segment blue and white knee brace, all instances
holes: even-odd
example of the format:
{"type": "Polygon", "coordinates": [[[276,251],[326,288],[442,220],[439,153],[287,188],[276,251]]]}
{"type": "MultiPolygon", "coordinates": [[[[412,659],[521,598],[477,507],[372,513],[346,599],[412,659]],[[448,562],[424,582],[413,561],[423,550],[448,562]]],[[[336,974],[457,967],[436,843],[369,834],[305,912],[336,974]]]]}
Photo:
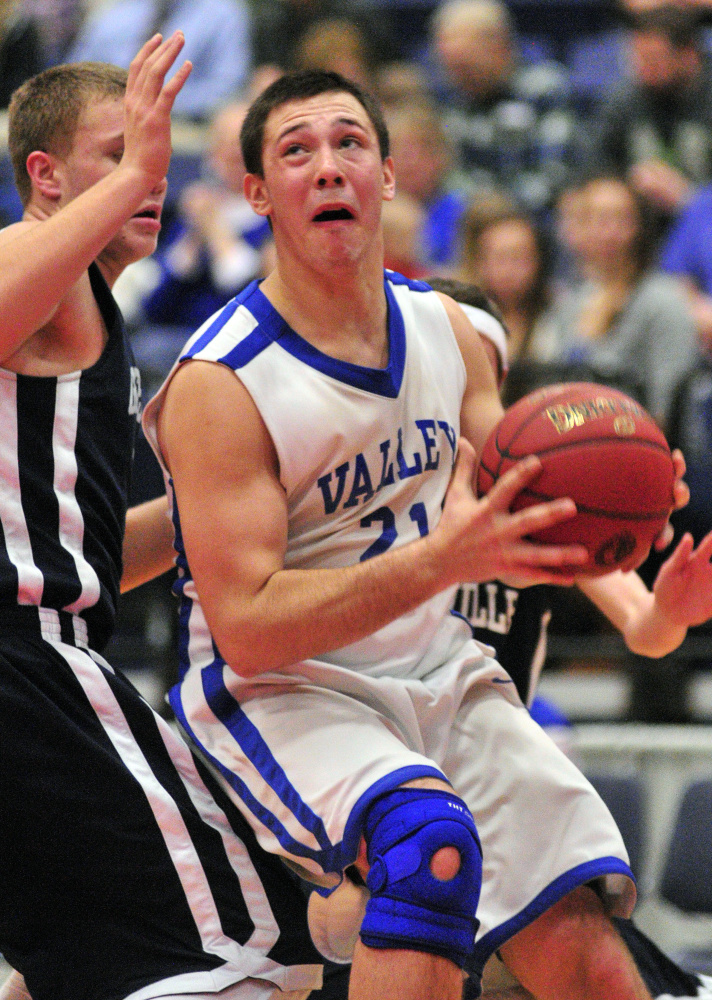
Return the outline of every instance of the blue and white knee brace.
{"type": "Polygon", "coordinates": [[[472,952],[479,922],[476,917],[482,878],[481,846],[473,818],[462,800],[449,791],[413,787],[395,789],[378,798],[370,807],[365,820],[365,833],[370,869],[366,882],[371,894],[361,928],[361,939],[368,947],[424,951],[442,956],[462,967],[472,952]],[[442,880],[433,875],[430,865],[433,857],[441,848],[453,846],[460,854],[460,867],[452,879],[442,880]]]}

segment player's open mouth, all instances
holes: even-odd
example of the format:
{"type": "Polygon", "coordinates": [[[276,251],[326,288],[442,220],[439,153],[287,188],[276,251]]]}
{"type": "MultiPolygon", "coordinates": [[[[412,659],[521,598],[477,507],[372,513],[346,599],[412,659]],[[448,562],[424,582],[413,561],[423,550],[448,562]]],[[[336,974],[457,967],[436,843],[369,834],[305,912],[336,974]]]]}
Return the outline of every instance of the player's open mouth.
{"type": "Polygon", "coordinates": [[[149,218],[154,220],[158,220],[158,211],[154,209],[146,209],[135,214],[132,218],[149,218]]]}
{"type": "Polygon", "coordinates": [[[355,217],[352,212],[345,208],[340,208],[336,209],[329,209],[321,211],[313,217],[313,221],[318,222],[327,222],[341,220],[351,220],[355,217]]]}

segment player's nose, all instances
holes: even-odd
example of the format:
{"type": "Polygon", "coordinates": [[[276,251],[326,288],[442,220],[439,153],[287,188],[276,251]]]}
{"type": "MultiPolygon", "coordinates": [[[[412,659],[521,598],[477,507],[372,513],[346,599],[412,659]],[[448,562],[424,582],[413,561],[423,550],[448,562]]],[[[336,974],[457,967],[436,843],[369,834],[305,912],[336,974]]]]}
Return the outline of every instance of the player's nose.
{"type": "Polygon", "coordinates": [[[167,190],[168,182],[166,177],[165,177],[155,185],[151,193],[155,196],[163,196],[167,190]]]}
{"type": "Polygon", "coordinates": [[[333,150],[328,145],[320,150],[319,155],[317,174],[317,185],[322,188],[333,185],[336,186],[343,186],[344,182],[343,174],[336,160],[333,150]]]}

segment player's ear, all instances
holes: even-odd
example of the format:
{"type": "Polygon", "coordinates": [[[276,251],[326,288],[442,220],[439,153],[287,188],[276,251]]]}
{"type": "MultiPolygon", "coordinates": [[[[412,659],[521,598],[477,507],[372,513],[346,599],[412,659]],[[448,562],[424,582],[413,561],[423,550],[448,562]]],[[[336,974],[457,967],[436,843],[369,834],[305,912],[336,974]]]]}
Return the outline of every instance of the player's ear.
{"type": "Polygon", "coordinates": [[[31,181],[33,190],[51,201],[59,201],[62,191],[61,179],[57,169],[57,161],[53,155],[39,150],[29,154],[26,163],[26,168],[31,181]]]}
{"type": "Polygon", "coordinates": [[[389,201],[393,199],[396,193],[395,170],[392,157],[388,156],[383,160],[383,194],[382,196],[384,201],[389,201]]]}
{"type": "Polygon", "coordinates": [[[252,173],[247,173],[244,178],[243,185],[244,195],[257,215],[268,216],[271,212],[271,202],[269,198],[264,178],[252,173]]]}

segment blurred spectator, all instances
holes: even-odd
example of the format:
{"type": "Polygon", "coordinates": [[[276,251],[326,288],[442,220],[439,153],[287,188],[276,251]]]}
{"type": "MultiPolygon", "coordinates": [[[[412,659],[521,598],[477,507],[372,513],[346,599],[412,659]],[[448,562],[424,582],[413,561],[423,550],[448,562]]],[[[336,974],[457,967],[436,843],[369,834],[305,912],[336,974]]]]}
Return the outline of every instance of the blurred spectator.
{"type": "MultiPolygon", "coordinates": [[[[578,247],[580,270],[586,280],[555,303],[548,354],[550,359],[567,365],[587,365],[596,380],[618,386],[640,398],[664,428],[675,386],[695,360],[697,352],[695,326],[683,289],[677,280],[651,267],[652,239],[649,218],[645,204],[630,184],[616,177],[594,178],[582,188],[586,215],[585,237],[578,247]]],[[[545,345],[540,341],[538,347],[543,354],[545,345]]]]}
{"type": "Polygon", "coordinates": [[[391,110],[395,110],[405,105],[417,104],[422,105],[429,103],[432,97],[429,78],[423,66],[412,60],[398,60],[385,63],[375,70],[375,91],[386,113],[391,110]]]}
{"type": "Polygon", "coordinates": [[[388,10],[382,5],[375,6],[368,0],[352,0],[347,4],[334,0],[262,0],[254,6],[252,42],[253,61],[255,65],[272,64],[283,70],[294,69],[296,64],[296,51],[305,33],[323,20],[345,20],[356,26],[366,39],[371,56],[377,63],[394,57],[399,53],[390,36],[388,10]]]}
{"type": "Polygon", "coordinates": [[[177,218],[169,228],[152,264],[160,269],[158,284],[143,300],[143,315],[152,324],[180,325],[194,330],[233,297],[250,281],[262,273],[262,249],[271,236],[267,219],[255,214],[241,191],[245,169],[240,150],[239,133],[248,106],[236,102],[225,106],[215,117],[210,129],[209,149],[206,158],[206,179],[187,186],[181,193],[177,218]]]}
{"type": "Polygon", "coordinates": [[[107,6],[101,6],[86,22],[68,56],[69,61],[87,60],[108,62],[127,67],[139,47],[158,30],[166,37],[179,28],[185,33],[185,45],[182,56],[192,62],[193,68],[188,80],[177,97],[174,108],[177,115],[193,119],[206,119],[222,103],[235,95],[246,81],[250,63],[250,16],[247,0],[116,0],[107,6]]]}
{"type": "Polygon", "coordinates": [[[456,147],[462,169],[473,188],[491,188],[503,183],[526,208],[539,213],[549,208],[556,193],[567,178],[573,154],[575,119],[570,105],[566,69],[551,61],[522,66],[517,49],[511,17],[502,0],[448,0],[435,11],[431,30],[434,53],[445,76],[446,87],[442,93],[446,126],[456,147]]]}
{"type": "Polygon", "coordinates": [[[396,271],[411,279],[422,279],[428,271],[424,263],[421,239],[424,221],[424,211],[418,201],[406,193],[399,191],[391,201],[384,202],[382,215],[384,246],[384,263],[386,268],[396,271]]]}
{"type": "Polygon", "coordinates": [[[708,57],[702,50],[696,14],[693,8],[665,4],[638,13],[630,33],[630,72],[604,103],[599,118],[589,132],[590,140],[585,158],[591,168],[608,170],[621,176],[627,176],[653,207],[669,218],[689,199],[696,185],[712,179],[712,74],[708,57]]]}
{"type": "Polygon", "coordinates": [[[322,70],[336,72],[349,79],[353,80],[365,89],[373,90],[371,58],[366,37],[359,27],[345,18],[325,18],[308,26],[294,49],[294,68],[300,70],[322,70]]]}
{"type": "Polygon", "coordinates": [[[691,501],[687,508],[675,515],[680,528],[691,531],[697,540],[712,526],[712,183],[701,188],[676,219],[662,248],[661,267],[683,281],[688,292],[692,311],[697,326],[700,354],[698,361],[678,386],[673,401],[669,426],[669,438],[684,451],[688,467],[686,478],[691,489],[691,501]]]}
{"type": "MultiPolygon", "coordinates": [[[[675,274],[684,279],[691,289],[703,294],[702,299],[710,298],[712,304],[712,183],[701,187],[680,213],[671,228],[661,248],[661,268],[667,272],[675,274]]],[[[712,342],[712,315],[707,322],[712,342]]]]}
{"type": "Polygon", "coordinates": [[[509,335],[508,352],[512,366],[508,383],[517,382],[516,361],[537,359],[537,339],[547,339],[547,319],[550,296],[548,277],[548,251],[541,230],[531,217],[502,196],[473,199],[464,217],[461,234],[461,258],[458,276],[463,281],[476,284],[499,308],[509,335]]]}
{"type": "Polygon", "coordinates": [[[87,0],[23,0],[21,10],[35,21],[39,33],[44,65],[49,66],[63,62],[81,27],[86,15],[87,0]]]}
{"type": "Polygon", "coordinates": [[[44,68],[38,27],[34,19],[21,11],[18,0],[0,0],[0,109],[7,109],[12,92],[26,80],[44,68]]]}
{"type": "Polygon", "coordinates": [[[422,258],[430,270],[455,264],[459,224],[467,203],[467,194],[451,184],[452,150],[444,128],[441,116],[436,108],[419,104],[402,107],[388,116],[388,124],[391,140],[391,154],[394,161],[398,190],[415,199],[423,209],[422,258]]]}
{"type": "Polygon", "coordinates": [[[585,183],[580,180],[574,180],[559,193],[554,210],[553,243],[554,260],[553,265],[555,284],[560,287],[569,287],[577,284],[584,278],[581,269],[585,264],[585,255],[584,244],[586,237],[587,219],[585,183]]]}

